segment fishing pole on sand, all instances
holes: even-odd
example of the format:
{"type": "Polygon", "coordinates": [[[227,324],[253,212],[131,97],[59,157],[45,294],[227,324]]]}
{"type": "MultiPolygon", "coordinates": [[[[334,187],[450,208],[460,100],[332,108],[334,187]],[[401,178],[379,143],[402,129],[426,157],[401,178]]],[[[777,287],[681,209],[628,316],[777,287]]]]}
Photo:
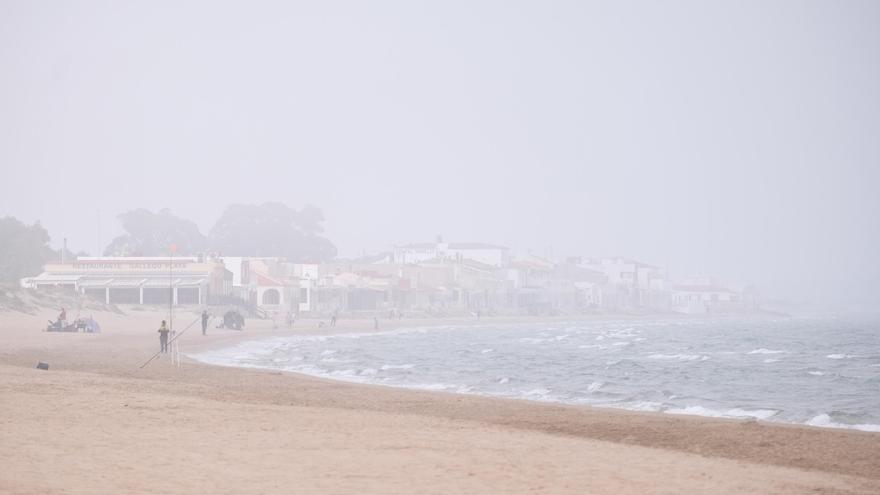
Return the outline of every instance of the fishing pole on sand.
{"type": "MultiPolygon", "coordinates": [[[[194,320],[181,331],[174,336],[167,342],[167,346],[169,346],[176,340],[180,337],[187,331],[197,322],[202,318],[199,316],[194,320]]],[[[155,353],[152,357],[140,366],[139,369],[143,368],[161,354],[161,350],[155,353]]]]}

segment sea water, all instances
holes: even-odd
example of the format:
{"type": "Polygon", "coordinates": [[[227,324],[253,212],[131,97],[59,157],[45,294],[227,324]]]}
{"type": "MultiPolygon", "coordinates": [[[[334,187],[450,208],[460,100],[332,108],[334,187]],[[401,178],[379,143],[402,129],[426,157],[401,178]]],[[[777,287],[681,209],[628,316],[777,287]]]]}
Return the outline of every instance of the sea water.
{"type": "Polygon", "coordinates": [[[233,347],[190,356],[209,364],[281,370],[353,382],[458,393],[681,414],[734,418],[880,431],[880,318],[828,317],[805,318],[703,319],[639,319],[426,327],[357,334],[290,336],[243,343],[233,347]]]}

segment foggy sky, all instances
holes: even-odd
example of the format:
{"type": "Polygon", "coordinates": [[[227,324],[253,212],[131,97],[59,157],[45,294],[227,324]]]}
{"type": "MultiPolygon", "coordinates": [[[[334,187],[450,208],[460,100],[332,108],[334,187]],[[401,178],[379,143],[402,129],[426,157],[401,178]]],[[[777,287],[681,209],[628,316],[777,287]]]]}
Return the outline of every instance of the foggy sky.
{"type": "Polygon", "coordinates": [[[324,209],[326,234],[346,257],[384,250],[395,244],[435,239],[493,242],[543,255],[626,255],[668,267],[672,274],[710,273],[735,282],[756,282],[767,294],[878,300],[880,213],[880,1],[675,2],[449,2],[53,2],[0,0],[0,214],[44,223],[57,247],[66,235],[71,248],[95,253],[121,232],[115,215],[132,208],[167,209],[195,221],[206,234],[228,203],[281,201],[297,209],[310,202],[324,209]]]}

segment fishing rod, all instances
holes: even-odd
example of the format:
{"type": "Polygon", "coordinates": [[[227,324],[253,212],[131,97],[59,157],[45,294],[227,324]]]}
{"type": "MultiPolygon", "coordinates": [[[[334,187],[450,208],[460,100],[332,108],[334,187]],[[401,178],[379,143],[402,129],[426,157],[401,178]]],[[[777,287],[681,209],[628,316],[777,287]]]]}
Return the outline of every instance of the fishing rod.
{"type": "MultiPolygon", "coordinates": [[[[183,330],[170,339],[167,343],[168,346],[176,340],[176,339],[180,337],[197,322],[202,318],[199,316],[192,322],[183,330]]],[[[161,354],[161,350],[155,353],[152,357],[140,366],[139,369],[143,368],[161,354]]]]}

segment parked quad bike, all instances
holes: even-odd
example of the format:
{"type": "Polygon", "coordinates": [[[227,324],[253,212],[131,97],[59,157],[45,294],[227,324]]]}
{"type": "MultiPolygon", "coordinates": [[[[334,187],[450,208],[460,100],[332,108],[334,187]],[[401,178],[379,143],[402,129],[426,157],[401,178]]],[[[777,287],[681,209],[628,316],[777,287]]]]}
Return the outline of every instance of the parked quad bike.
{"type": "Polygon", "coordinates": [[[244,318],[241,314],[236,311],[231,310],[224,313],[223,320],[219,328],[225,328],[237,330],[242,330],[245,325],[244,318]]]}

